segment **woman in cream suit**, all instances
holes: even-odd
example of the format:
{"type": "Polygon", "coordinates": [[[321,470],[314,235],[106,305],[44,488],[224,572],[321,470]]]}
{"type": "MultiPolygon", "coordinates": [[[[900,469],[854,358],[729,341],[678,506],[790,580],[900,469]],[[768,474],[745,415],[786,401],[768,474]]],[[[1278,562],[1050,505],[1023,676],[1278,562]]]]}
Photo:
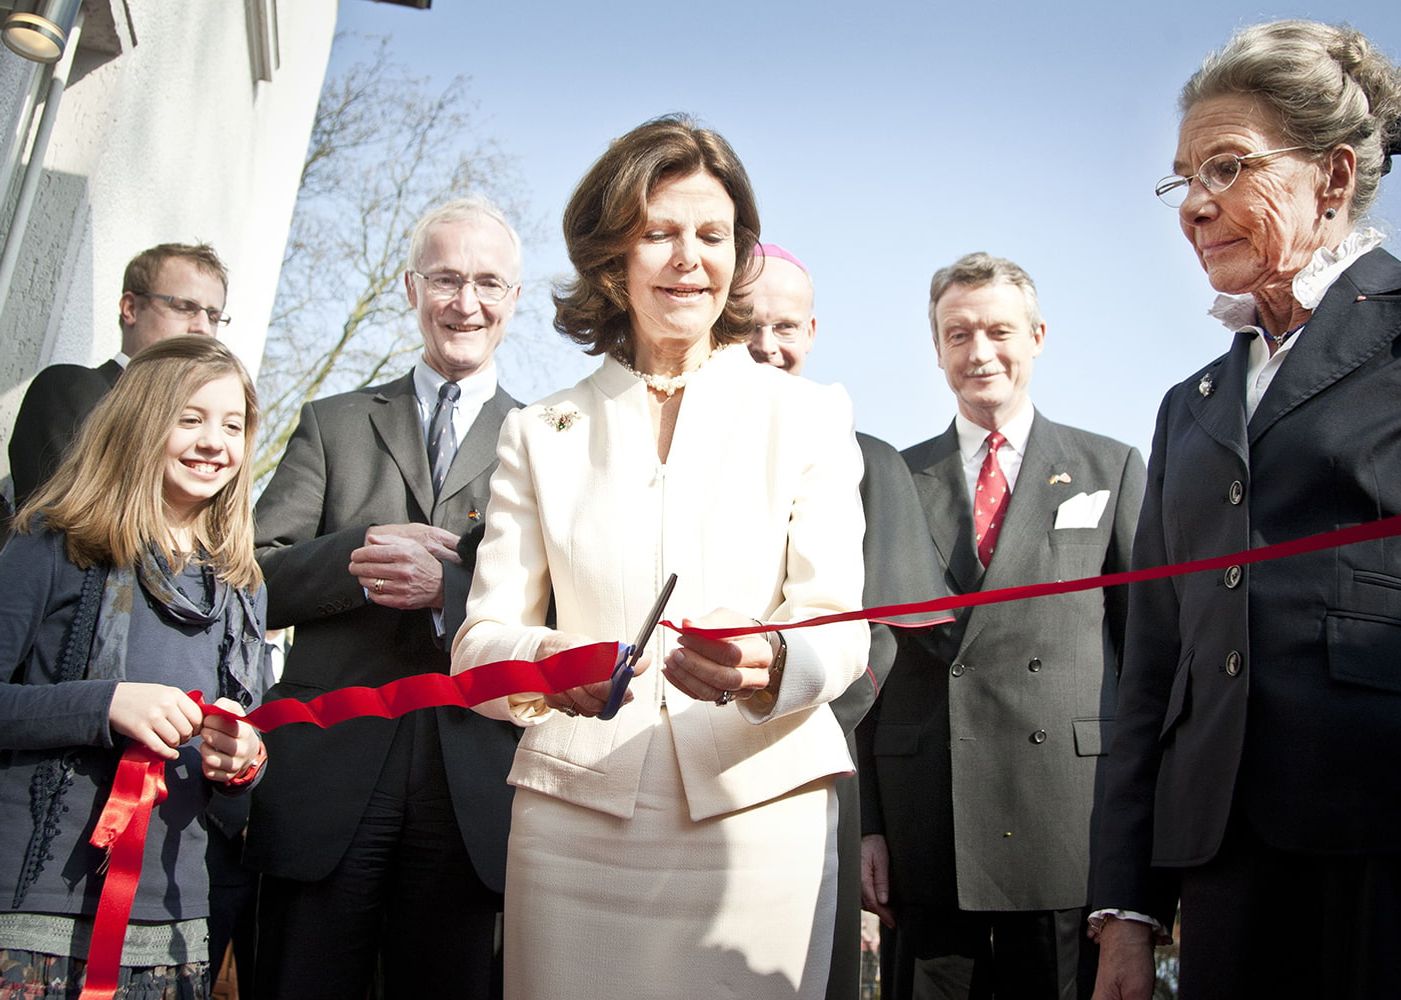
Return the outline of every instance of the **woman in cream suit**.
{"type": "MultiPolygon", "coordinates": [[[[760,225],[744,167],[723,138],[680,117],[646,123],[615,142],[581,182],[566,211],[563,229],[578,277],[556,295],[556,328],[605,359],[582,383],[507,417],[466,622],[454,645],[453,671],[503,659],[537,659],[586,642],[628,639],[638,629],[668,573],[679,575],[667,617],[716,626],[800,619],[861,606],[863,520],[857,491],[861,470],[847,395],[751,362],[744,347],[748,307],[729,295],[743,281],[760,225]],[[553,594],[557,629],[544,625],[553,594]]],[[[611,722],[597,720],[608,685],[582,686],[557,696],[519,695],[478,709],[527,727],[509,779],[517,788],[508,858],[505,952],[507,998],[822,997],[830,952],[835,889],[835,776],[853,767],[828,703],[864,670],[869,630],[860,622],[720,641],[655,632],[628,702],[611,722]]]]}

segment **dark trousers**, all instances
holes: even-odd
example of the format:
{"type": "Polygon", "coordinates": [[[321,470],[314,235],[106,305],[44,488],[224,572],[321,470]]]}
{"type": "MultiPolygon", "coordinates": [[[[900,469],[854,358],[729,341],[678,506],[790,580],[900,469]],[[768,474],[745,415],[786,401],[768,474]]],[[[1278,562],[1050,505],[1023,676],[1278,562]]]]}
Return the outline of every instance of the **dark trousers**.
{"type": "Polygon", "coordinates": [[[902,911],[897,914],[896,955],[890,972],[890,992],[881,995],[896,1000],[989,1000],[1078,1000],[1092,996],[1098,949],[1085,938],[1085,909],[1074,908],[1065,910],[1013,912],[975,912],[951,910],[902,911]]]}
{"type": "Polygon", "coordinates": [[[210,912],[208,921],[211,979],[218,980],[228,946],[232,943],[240,1000],[255,1000],[254,973],[256,930],[257,873],[241,865],[242,834],[230,837],[211,822],[207,856],[210,880],[210,912]]]}
{"type": "Polygon", "coordinates": [[[838,802],[837,851],[838,855],[837,894],[832,957],[826,994],[827,1000],[857,1000],[860,988],[860,928],[861,914],[860,869],[861,845],[859,787],[856,775],[836,778],[835,786],[838,802]]]}
{"type": "Polygon", "coordinates": [[[1394,856],[1312,856],[1279,850],[1264,843],[1245,823],[1233,821],[1220,852],[1211,863],[1181,872],[1180,1000],[1209,1000],[1258,996],[1281,1000],[1370,1000],[1401,995],[1401,859],[1394,856]]]}
{"type": "Polygon", "coordinates": [[[500,956],[496,944],[497,917],[503,901],[476,876],[459,831],[449,795],[433,712],[418,712],[401,723],[375,790],[344,857],[328,877],[313,883],[263,876],[260,894],[256,979],[260,1000],[358,1000],[365,997],[380,963],[382,971],[380,996],[385,1000],[490,1000],[501,996],[500,956]]]}

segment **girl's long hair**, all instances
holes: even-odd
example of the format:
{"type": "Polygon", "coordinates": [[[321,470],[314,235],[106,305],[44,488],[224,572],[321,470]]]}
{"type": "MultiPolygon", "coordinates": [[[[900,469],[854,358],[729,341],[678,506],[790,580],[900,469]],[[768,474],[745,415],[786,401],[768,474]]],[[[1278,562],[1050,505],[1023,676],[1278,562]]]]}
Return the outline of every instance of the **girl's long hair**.
{"type": "Polygon", "coordinates": [[[68,557],[81,569],[103,561],[115,566],[131,566],[145,546],[153,546],[175,566],[188,554],[175,551],[162,495],[166,441],[190,398],[206,383],[232,374],[240,378],[246,403],[244,459],[232,480],[201,507],[193,527],[196,547],[203,549],[216,576],[234,586],[248,589],[261,583],[261,572],[254,558],[251,504],[252,464],[258,419],[256,391],[243,365],[228,347],[207,335],[183,335],[157,342],[132,358],[116,385],[86,419],[53,475],[15,516],[16,531],[25,532],[41,527],[66,532],[68,557]]]}

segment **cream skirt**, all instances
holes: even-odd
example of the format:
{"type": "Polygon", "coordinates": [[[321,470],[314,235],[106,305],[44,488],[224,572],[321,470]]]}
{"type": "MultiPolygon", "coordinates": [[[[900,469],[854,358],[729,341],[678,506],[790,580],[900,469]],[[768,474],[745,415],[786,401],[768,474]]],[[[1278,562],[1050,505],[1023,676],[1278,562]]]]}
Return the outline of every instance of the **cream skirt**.
{"type": "Polygon", "coordinates": [[[647,752],[635,816],[627,821],[518,787],[515,795],[507,870],[504,955],[506,1000],[720,1000],[724,998],[818,1000],[824,996],[831,951],[836,889],[836,802],[831,778],[810,783],[777,799],[741,811],[697,822],[690,821],[667,714],[664,710],[647,752]]]}

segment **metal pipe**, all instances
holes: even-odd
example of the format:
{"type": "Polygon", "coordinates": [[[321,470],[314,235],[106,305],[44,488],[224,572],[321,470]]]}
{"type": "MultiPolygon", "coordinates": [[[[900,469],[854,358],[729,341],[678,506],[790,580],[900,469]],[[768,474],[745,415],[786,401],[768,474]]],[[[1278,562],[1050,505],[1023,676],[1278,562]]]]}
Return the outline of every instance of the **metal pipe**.
{"type": "Polygon", "coordinates": [[[57,119],[59,107],[81,34],[83,17],[80,11],[73,26],[63,58],[57,65],[50,81],[44,108],[23,177],[11,226],[0,254],[0,316],[5,312],[22,242],[42,174],[47,146],[57,119]]]}
{"type": "Polygon", "coordinates": [[[0,167],[0,204],[8,204],[17,176],[16,172],[32,131],[34,111],[40,94],[44,88],[52,72],[52,65],[26,62],[29,79],[12,135],[8,137],[3,156],[3,163],[0,167]]]}

